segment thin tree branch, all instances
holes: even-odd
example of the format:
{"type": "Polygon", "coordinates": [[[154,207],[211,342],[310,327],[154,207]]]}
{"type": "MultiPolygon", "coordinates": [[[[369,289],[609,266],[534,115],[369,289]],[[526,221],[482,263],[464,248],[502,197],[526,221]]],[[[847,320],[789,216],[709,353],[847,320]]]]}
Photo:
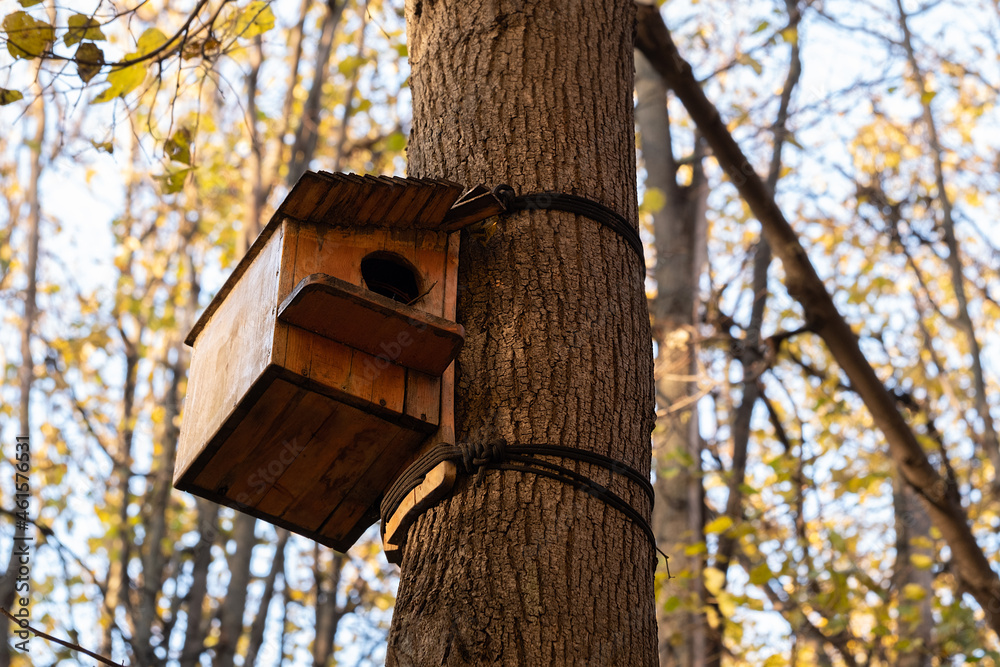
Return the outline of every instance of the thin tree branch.
{"type": "Polygon", "coordinates": [[[912,430],[895,405],[895,401],[861,351],[857,337],[843,317],[809,259],[800,241],[767,187],[754,170],[724,123],[719,112],[695,80],[690,66],[679,54],[657,9],[638,5],[637,45],[675,91],[713,149],[716,158],[757,218],[776,255],[781,259],[786,273],[786,286],[789,292],[804,308],[808,322],[812,323],[870,411],[874,422],[886,438],[890,454],[906,480],[923,498],[933,522],[951,548],[955,573],[967,586],[984,611],[988,625],[1000,635],[1000,580],[973,534],[958,490],[935,470],[912,430]]]}
{"type": "Polygon", "coordinates": [[[113,667],[123,667],[125,663],[118,664],[105,657],[90,651],[74,643],[50,635],[16,618],[6,608],[0,608],[0,611],[9,619],[21,627],[30,631],[41,638],[51,641],[88,656],[106,665],[113,667]]]}

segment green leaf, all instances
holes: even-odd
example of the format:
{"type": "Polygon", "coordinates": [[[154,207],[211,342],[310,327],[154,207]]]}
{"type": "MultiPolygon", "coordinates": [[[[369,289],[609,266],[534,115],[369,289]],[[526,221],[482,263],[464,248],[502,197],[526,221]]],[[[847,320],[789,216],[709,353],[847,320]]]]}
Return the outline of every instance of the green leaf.
{"type": "Polygon", "coordinates": [[[91,140],[90,144],[91,143],[93,147],[101,151],[103,151],[109,154],[113,154],[114,150],[114,146],[113,142],[98,142],[91,140]]]}
{"type": "Polygon", "coordinates": [[[2,26],[7,38],[7,47],[10,54],[16,58],[33,58],[42,56],[55,40],[55,32],[53,26],[43,21],[36,20],[24,11],[19,11],[6,16],[3,21],[2,26]]]}
{"type": "Polygon", "coordinates": [[[929,104],[936,96],[938,92],[932,91],[925,91],[921,96],[920,100],[922,104],[929,104]]]}
{"type": "Polygon", "coordinates": [[[758,565],[752,569],[749,575],[749,579],[752,584],[760,586],[766,584],[772,577],[772,573],[766,562],[758,565]]]}
{"type": "Polygon", "coordinates": [[[407,138],[403,133],[396,131],[388,136],[385,141],[387,150],[392,151],[402,151],[406,146],[407,142],[407,138]]]}
{"type": "Polygon", "coordinates": [[[92,42],[87,42],[80,45],[74,57],[77,65],[78,76],[86,83],[87,83],[99,72],[105,61],[103,51],[92,42]]]}
{"type": "Polygon", "coordinates": [[[679,607],[681,603],[681,599],[677,596],[670,596],[665,602],[663,606],[663,610],[668,613],[672,612],[679,607]]]}
{"type": "Polygon", "coordinates": [[[275,17],[268,3],[263,0],[255,0],[239,12],[236,19],[236,32],[238,36],[247,38],[256,36],[272,29],[275,24],[275,17]]]}
{"type": "Polygon", "coordinates": [[[23,99],[23,94],[19,91],[0,88],[0,106],[4,106],[23,99]]]}
{"type": "Polygon", "coordinates": [[[751,34],[757,34],[767,29],[771,24],[766,20],[762,20],[752,32],[751,34]]]}
{"type": "Polygon", "coordinates": [[[715,534],[724,532],[733,526],[733,520],[731,517],[723,515],[715,519],[707,524],[704,529],[705,534],[715,534]]]}
{"type": "Polygon", "coordinates": [[[77,13],[69,17],[68,22],[68,28],[64,38],[64,45],[70,46],[84,40],[101,41],[106,39],[100,28],[100,23],[95,19],[82,14],[77,13]]]}
{"type": "Polygon", "coordinates": [[[191,136],[189,131],[185,128],[177,131],[174,135],[165,141],[164,146],[165,154],[173,161],[189,165],[191,164],[191,154],[190,150],[191,144],[191,136]]]}
{"type": "Polygon", "coordinates": [[[107,80],[110,86],[94,99],[92,103],[102,103],[110,101],[118,97],[124,97],[144,81],[146,73],[146,69],[142,62],[115,70],[108,74],[107,80]]]}
{"type": "Polygon", "coordinates": [[[173,194],[181,191],[188,174],[193,169],[189,168],[186,168],[175,171],[168,171],[166,174],[155,177],[160,183],[164,194],[173,194]]]}

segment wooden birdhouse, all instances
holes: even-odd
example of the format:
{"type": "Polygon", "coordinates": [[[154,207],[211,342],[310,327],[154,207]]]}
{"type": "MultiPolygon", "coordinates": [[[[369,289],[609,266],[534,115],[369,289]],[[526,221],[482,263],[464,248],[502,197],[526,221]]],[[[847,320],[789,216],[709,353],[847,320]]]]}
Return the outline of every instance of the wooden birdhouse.
{"type": "Polygon", "coordinates": [[[290,529],[343,552],[378,518],[377,505],[388,486],[425,446],[453,437],[453,361],[464,341],[464,329],[455,322],[458,252],[458,228],[479,218],[454,214],[462,187],[447,181],[308,173],[296,185],[192,329],[186,342],[194,347],[174,479],[175,486],[290,529]]]}

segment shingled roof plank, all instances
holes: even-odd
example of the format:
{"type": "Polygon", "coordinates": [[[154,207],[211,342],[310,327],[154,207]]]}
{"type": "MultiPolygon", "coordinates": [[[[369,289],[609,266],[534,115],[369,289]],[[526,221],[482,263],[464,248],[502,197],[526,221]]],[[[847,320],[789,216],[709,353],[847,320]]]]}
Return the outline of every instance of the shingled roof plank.
{"type": "Polygon", "coordinates": [[[417,221],[420,227],[436,226],[443,220],[448,211],[461,194],[464,187],[458,184],[441,180],[435,191],[435,195],[428,203],[420,213],[417,221]]]}
{"type": "Polygon", "coordinates": [[[280,206],[280,213],[299,219],[307,219],[326,195],[329,187],[328,181],[322,175],[307,171],[296,183],[280,206]]]}
{"type": "Polygon", "coordinates": [[[359,214],[359,223],[364,224],[384,225],[385,214],[392,206],[395,200],[405,193],[406,186],[394,182],[390,179],[377,175],[374,179],[377,187],[371,200],[367,202],[364,208],[359,214]]]}

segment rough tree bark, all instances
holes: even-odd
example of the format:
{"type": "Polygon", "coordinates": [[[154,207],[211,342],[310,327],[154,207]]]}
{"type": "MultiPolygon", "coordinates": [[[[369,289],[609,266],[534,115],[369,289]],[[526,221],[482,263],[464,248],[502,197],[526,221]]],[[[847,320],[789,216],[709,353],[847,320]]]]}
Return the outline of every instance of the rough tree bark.
{"type": "MultiPolygon", "coordinates": [[[[508,471],[486,471],[478,481],[460,477],[452,496],[422,515],[409,531],[387,658],[387,665],[545,664],[654,665],[657,659],[652,583],[656,559],[643,531],[597,499],[549,479],[508,471]]],[[[468,185],[508,183],[521,193],[553,190],[588,196],[635,221],[635,164],[632,109],[632,2],[597,0],[408,0],[406,4],[414,117],[408,155],[410,176],[448,178],[468,185]]],[[[544,443],[576,447],[607,454],[641,471],[649,471],[653,402],[651,342],[641,266],[628,244],[596,222],[567,213],[533,210],[505,219],[489,240],[462,239],[458,315],[468,335],[457,365],[456,428],[459,442],[482,442],[501,437],[512,443],[544,443]]],[[[609,484],[648,518],[651,509],[639,489],[617,479],[609,484]]],[[[609,483],[608,471],[580,463],[577,469],[602,483],[609,483]]]]}

